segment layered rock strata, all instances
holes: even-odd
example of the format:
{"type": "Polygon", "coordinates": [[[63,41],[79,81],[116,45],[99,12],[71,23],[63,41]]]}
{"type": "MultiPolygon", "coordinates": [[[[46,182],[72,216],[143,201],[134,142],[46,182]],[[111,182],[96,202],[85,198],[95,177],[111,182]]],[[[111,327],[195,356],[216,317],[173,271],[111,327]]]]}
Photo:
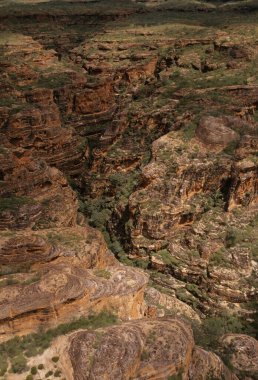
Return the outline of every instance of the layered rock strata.
{"type": "Polygon", "coordinates": [[[62,372],[69,380],[76,379],[119,379],[123,380],[136,379],[152,379],[163,380],[174,376],[178,376],[185,380],[206,379],[209,375],[220,379],[237,380],[236,376],[232,374],[215,354],[203,350],[195,345],[191,329],[187,323],[171,318],[161,318],[129,322],[122,325],[92,331],[80,331],[70,335],[65,339],[61,339],[55,343],[54,352],[60,355],[61,360],[58,366],[62,372]]]}

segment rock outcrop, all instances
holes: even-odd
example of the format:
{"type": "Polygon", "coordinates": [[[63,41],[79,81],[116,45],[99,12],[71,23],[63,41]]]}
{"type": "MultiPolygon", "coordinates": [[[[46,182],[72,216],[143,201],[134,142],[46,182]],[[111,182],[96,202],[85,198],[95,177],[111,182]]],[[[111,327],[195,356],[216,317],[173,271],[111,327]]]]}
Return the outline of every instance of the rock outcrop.
{"type": "Polygon", "coordinates": [[[231,372],[224,364],[220,358],[215,354],[211,352],[208,352],[196,346],[193,353],[191,365],[189,371],[189,379],[198,380],[205,380],[210,378],[219,379],[237,380],[239,378],[231,372]]]}
{"type": "MultiPolygon", "coordinates": [[[[42,375],[54,366],[50,355],[55,355],[60,359],[57,364],[58,371],[69,380],[79,380],[102,379],[111,380],[115,379],[122,380],[137,379],[141,380],[150,379],[164,380],[174,376],[187,380],[209,379],[207,377],[230,380],[237,380],[238,378],[228,370],[219,357],[212,353],[204,350],[195,345],[191,328],[185,321],[166,317],[162,318],[127,322],[122,324],[91,331],[79,331],[57,339],[44,355],[45,365],[42,375]]],[[[35,366],[43,358],[39,356],[34,363],[35,366]]]]}
{"type": "Polygon", "coordinates": [[[23,4],[1,4],[0,27],[0,341],[0,374],[11,380],[31,379],[37,372],[39,378],[63,376],[67,379],[167,380],[173,378],[192,380],[257,378],[257,343],[254,338],[241,334],[255,317],[253,306],[257,300],[258,248],[257,223],[258,178],[257,151],[257,109],[258,105],[256,14],[241,13],[241,24],[237,24],[238,17],[230,18],[224,6],[193,2],[176,4],[171,1],[117,2],[108,7],[104,0],[90,2],[23,4]],[[119,323],[110,327],[78,329],[104,310],[116,315],[119,323]],[[219,329],[214,338],[204,336],[202,349],[195,343],[189,320],[198,331],[209,327],[210,318],[216,319],[219,329]],[[227,369],[220,356],[232,365],[227,369]],[[60,332],[66,334],[53,341],[60,332]],[[33,347],[34,339],[40,347],[33,347]],[[221,327],[220,321],[228,321],[221,327]],[[40,350],[49,347],[43,354],[40,350]]]}
{"type": "Polygon", "coordinates": [[[16,335],[28,334],[42,327],[47,328],[105,309],[114,311],[123,319],[138,318],[144,315],[145,309],[143,297],[148,278],[147,274],[135,269],[124,267],[117,261],[108,249],[101,233],[88,226],[83,215],[78,212],[78,201],[76,193],[70,188],[69,181],[73,178],[83,174],[88,153],[88,148],[86,140],[70,124],[70,117],[86,116],[94,119],[115,107],[112,83],[108,82],[95,88],[86,86],[82,76],[58,63],[58,57],[54,51],[45,51],[41,44],[28,37],[22,36],[16,40],[11,36],[4,46],[1,60],[6,60],[5,73],[1,72],[2,79],[10,85],[9,95],[17,97],[17,102],[1,109],[1,148],[0,153],[1,163],[0,178],[1,182],[0,195],[0,263],[1,267],[0,318],[0,340],[4,341],[16,335]],[[19,56],[21,61],[11,63],[11,58],[19,56]],[[18,79],[14,85],[14,69],[18,79]],[[12,92],[15,86],[20,88],[18,92],[12,92]],[[62,67],[64,72],[57,71],[62,67]]]}
{"type": "Polygon", "coordinates": [[[222,343],[225,348],[230,352],[229,359],[231,364],[234,367],[247,377],[257,377],[258,373],[258,341],[252,337],[242,334],[228,334],[222,337],[222,343]]]}
{"type": "Polygon", "coordinates": [[[201,119],[196,131],[196,135],[204,144],[213,148],[217,146],[224,148],[230,143],[235,142],[239,140],[239,135],[233,130],[226,125],[222,118],[216,118],[211,116],[209,117],[205,117],[201,119]]]}
{"type": "Polygon", "coordinates": [[[1,189],[4,196],[1,200],[0,260],[1,268],[1,310],[0,314],[1,334],[0,339],[4,341],[15,334],[24,334],[37,330],[42,323],[46,326],[52,326],[72,319],[93,310],[114,308],[122,318],[142,316],[144,312],[143,294],[148,278],[145,274],[136,270],[122,267],[108,250],[101,234],[85,225],[85,221],[81,220],[81,226],[77,225],[77,198],[58,168],[47,166],[46,162],[15,158],[7,162],[1,189]],[[13,166],[11,173],[8,169],[13,166]]]}

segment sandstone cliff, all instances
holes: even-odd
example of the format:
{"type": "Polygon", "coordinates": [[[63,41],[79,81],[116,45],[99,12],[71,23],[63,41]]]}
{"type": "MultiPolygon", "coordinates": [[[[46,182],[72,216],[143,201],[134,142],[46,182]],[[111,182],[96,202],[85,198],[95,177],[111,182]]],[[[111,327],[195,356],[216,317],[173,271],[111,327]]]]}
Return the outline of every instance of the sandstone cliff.
{"type": "Polygon", "coordinates": [[[258,103],[257,60],[257,12],[249,0],[244,14],[238,11],[237,5],[199,2],[115,2],[111,10],[106,0],[94,2],[15,4],[0,4],[0,304],[0,376],[9,380],[16,380],[64,377],[68,379],[161,379],[229,379],[257,379],[257,324],[257,203],[258,188],[257,161],[257,107],[258,103]]]}

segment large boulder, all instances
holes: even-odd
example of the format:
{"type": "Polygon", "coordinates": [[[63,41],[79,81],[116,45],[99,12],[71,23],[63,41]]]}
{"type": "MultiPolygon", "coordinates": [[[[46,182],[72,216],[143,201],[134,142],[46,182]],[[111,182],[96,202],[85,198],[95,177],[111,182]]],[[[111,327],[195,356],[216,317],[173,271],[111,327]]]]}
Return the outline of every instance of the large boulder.
{"type": "Polygon", "coordinates": [[[228,334],[222,337],[222,342],[226,350],[231,353],[230,357],[230,361],[233,366],[240,371],[245,373],[250,376],[256,376],[253,378],[257,378],[258,374],[258,341],[252,337],[247,335],[241,334],[228,334]]]}
{"type": "Polygon", "coordinates": [[[228,127],[225,119],[221,117],[203,116],[200,121],[196,131],[196,137],[203,143],[208,145],[215,146],[225,147],[229,144],[239,139],[239,134],[232,129],[228,127]]]}

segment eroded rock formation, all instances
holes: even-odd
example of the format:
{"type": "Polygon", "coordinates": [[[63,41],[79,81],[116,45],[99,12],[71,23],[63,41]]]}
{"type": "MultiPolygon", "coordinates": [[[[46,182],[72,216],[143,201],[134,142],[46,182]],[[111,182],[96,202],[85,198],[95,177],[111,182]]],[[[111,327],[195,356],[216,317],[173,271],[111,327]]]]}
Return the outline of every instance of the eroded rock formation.
{"type": "Polygon", "coordinates": [[[51,351],[44,356],[50,359],[46,361],[47,365],[51,366],[50,354],[60,355],[58,367],[62,374],[68,379],[84,380],[97,379],[104,379],[108,380],[115,379],[121,380],[138,379],[152,379],[163,380],[174,376],[178,376],[186,380],[205,379],[209,376],[220,379],[237,380],[236,376],[227,369],[219,357],[212,353],[204,350],[195,345],[191,329],[189,325],[181,319],[166,318],[152,319],[129,322],[116,326],[94,331],[81,331],[74,333],[67,337],[57,340],[51,351]]]}
{"type": "MultiPolygon", "coordinates": [[[[225,10],[231,9],[219,4],[193,3],[188,6],[171,2],[118,3],[110,10],[102,0],[95,3],[51,4],[15,6],[11,13],[8,5],[0,5],[0,197],[0,343],[10,338],[52,328],[105,310],[118,315],[118,325],[94,330],[82,330],[57,338],[43,355],[23,353],[31,369],[23,365],[22,370],[28,377],[36,371],[41,378],[64,375],[66,379],[147,380],[165,380],[177,377],[186,380],[227,379],[255,379],[257,375],[257,340],[241,333],[247,323],[252,333],[257,297],[257,199],[258,191],[257,158],[257,115],[258,95],[256,61],[257,51],[255,19],[247,30],[249,5],[239,31],[225,10]],[[189,322],[206,333],[205,322],[211,317],[227,321],[223,327],[218,323],[222,337],[208,337],[202,348],[195,343],[189,322]],[[218,27],[210,28],[210,11],[214,22],[218,27]],[[182,9],[188,17],[182,17],[182,9]]],[[[6,345],[0,354],[0,374],[6,374],[8,380],[21,379],[14,374],[19,354],[7,352],[6,345]]],[[[208,325],[209,336],[215,331],[208,325]]]]}

